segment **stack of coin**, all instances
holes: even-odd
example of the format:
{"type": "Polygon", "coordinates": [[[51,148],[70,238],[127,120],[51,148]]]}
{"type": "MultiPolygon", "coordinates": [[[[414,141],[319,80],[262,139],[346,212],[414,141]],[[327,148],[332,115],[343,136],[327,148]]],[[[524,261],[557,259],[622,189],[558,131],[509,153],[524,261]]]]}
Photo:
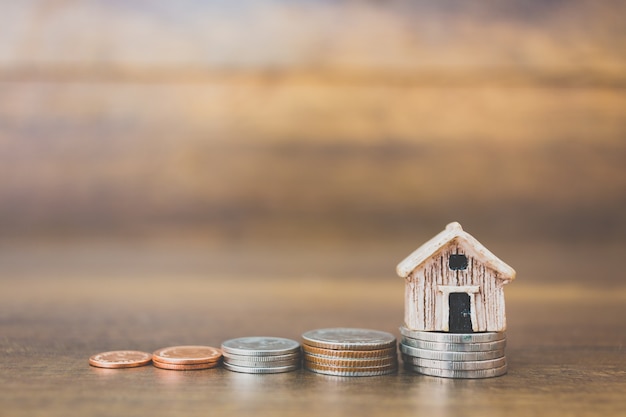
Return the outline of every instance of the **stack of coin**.
{"type": "Polygon", "coordinates": [[[507,340],[504,332],[464,333],[451,333],[420,331],[412,330],[402,326],[400,330],[402,337],[400,348],[406,369],[422,374],[439,377],[450,378],[486,378],[499,376],[508,372],[504,350],[507,340]]]}
{"type": "Polygon", "coordinates": [[[330,328],[309,331],[302,335],[304,356],[304,365],[306,369],[316,373],[338,376],[372,376],[389,374],[397,371],[397,356],[396,339],[392,334],[380,331],[364,329],[344,328],[330,328]]]}
{"type": "Polygon", "coordinates": [[[244,337],[225,341],[222,345],[222,349],[224,357],[224,367],[229,370],[244,373],[264,374],[288,372],[296,370],[300,368],[301,358],[301,351],[299,343],[293,340],[276,337],[244,337]]]}
{"type": "Polygon", "coordinates": [[[222,354],[220,350],[216,348],[207,346],[175,346],[160,349],[154,352],[152,356],[153,365],[158,368],[172,370],[195,370],[213,368],[219,365],[222,354]]]}

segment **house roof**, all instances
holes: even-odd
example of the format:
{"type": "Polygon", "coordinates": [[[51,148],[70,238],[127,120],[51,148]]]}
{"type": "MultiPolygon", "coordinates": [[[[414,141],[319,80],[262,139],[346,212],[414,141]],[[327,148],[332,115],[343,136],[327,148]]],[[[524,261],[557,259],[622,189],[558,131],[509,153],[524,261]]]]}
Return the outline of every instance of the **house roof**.
{"type": "Polygon", "coordinates": [[[442,248],[454,240],[461,244],[464,248],[476,258],[487,266],[499,272],[499,278],[508,281],[515,279],[515,270],[498,258],[473,237],[462,229],[461,225],[457,221],[447,225],[445,229],[417,249],[406,258],[398,264],[396,270],[398,275],[405,278],[430,258],[442,248]]]}

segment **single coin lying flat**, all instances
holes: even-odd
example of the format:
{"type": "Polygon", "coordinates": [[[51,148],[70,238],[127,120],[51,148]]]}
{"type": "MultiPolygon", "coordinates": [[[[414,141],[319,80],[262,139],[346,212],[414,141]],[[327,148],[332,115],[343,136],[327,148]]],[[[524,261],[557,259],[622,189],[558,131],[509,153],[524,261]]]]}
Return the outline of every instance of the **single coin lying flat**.
{"type": "Polygon", "coordinates": [[[275,337],[240,337],[242,338],[233,339],[225,341],[221,347],[224,353],[231,355],[250,356],[277,356],[297,353],[300,354],[300,344],[290,339],[275,337]]]}
{"type": "Polygon", "coordinates": [[[312,347],[337,350],[379,350],[396,346],[396,338],[390,333],[374,330],[354,328],[328,328],[326,329],[319,329],[306,332],[302,336],[304,343],[312,347]]]}
{"type": "Polygon", "coordinates": [[[95,354],[89,358],[89,363],[91,366],[103,368],[128,368],[144,366],[150,363],[152,359],[152,355],[146,352],[129,350],[120,350],[116,351],[112,351],[95,354]]]}

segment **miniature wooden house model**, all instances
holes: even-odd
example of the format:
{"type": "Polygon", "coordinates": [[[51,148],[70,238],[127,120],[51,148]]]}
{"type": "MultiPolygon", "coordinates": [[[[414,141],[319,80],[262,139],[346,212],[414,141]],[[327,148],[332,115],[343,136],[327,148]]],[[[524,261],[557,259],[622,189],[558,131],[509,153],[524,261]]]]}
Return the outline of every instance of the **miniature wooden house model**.
{"type": "Polygon", "coordinates": [[[498,332],[506,330],[505,304],[503,286],[515,278],[515,271],[488,250],[474,238],[462,229],[459,223],[454,222],[447,225],[446,229],[432,238],[412,253],[397,266],[397,273],[405,279],[405,326],[410,329],[425,331],[440,331],[466,333],[473,332],[498,332]]]}

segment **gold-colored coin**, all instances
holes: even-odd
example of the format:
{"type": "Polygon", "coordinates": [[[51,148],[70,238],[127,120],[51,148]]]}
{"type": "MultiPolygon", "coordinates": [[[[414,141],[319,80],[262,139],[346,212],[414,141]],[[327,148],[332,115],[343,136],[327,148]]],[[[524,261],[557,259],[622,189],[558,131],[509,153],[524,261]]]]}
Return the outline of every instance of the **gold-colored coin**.
{"type": "Polygon", "coordinates": [[[379,370],[357,371],[353,371],[348,368],[342,368],[342,370],[324,370],[307,368],[307,370],[318,374],[322,374],[327,375],[341,377],[366,377],[381,376],[396,373],[398,368],[394,368],[379,370]]]}
{"type": "Polygon", "coordinates": [[[128,350],[120,350],[118,351],[113,351],[105,352],[94,355],[89,358],[89,363],[91,366],[105,368],[127,368],[143,366],[149,364],[152,358],[151,354],[145,352],[128,350]]]}
{"type": "Polygon", "coordinates": [[[366,359],[343,359],[327,358],[311,355],[306,355],[304,360],[310,363],[330,366],[339,367],[347,367],[352,368],[385,366],[390,365],[397,365],[397,356],[390,356],[382,358],[366,359]]]}
{"type": "Polygon", "coordinates": [[[217,362],[222,356],[221,350],[213,347],[205,346],[176,346],[159,349],[153,353],[153,360],[161,363],[174,364],[197,364],[211,362],[217,362]]]}
{"type": "Polygon", "coordinates": [[[373,350],[341,350],[327,349],[303,344],[302,347],[304,352],[310,354],[334,358],[376,358],[395,355],[397,351],[396,346],[388,348],[373,350]]]}
{"type": "Polygon", "coordinates": [[[178,371],[187,370],[197,370],[214,368],[218,366],[220,362],[219,361],[202,363],[194,364],[178,364],[164,363],[157,361],[153,361],[153,366],[161,369],[172,370],[180,370],[178,371]]]}
{"type": "Polygon", "coordinates": [[[395,370],[398,368],[397,364],[392,364],[380,366],[369,366],[349,367],[333,366],[325,365],[309,362],[305,360],[304,363],[304,367],[309,370],[318,371],[350,372],[365,372],[384,371],[388,371],[395,370]]]}

